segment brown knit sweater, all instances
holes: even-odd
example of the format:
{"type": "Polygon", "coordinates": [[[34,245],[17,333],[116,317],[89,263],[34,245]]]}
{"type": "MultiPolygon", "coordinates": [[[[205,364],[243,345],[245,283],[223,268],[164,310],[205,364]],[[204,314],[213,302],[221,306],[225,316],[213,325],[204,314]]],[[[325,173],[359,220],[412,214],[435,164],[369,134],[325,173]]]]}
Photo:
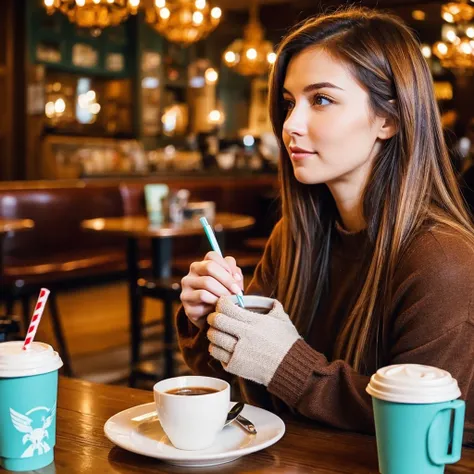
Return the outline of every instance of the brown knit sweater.
{"type": "MultiPolygon", "coordinates": [[[[366,359],[364,373],[358,373],[342,360],[333,360],[332,356],[337,335],[360,289],[366,270],[363,257],[369,246],[366,232],[352,234],[337,230],[332,247],[329,291],[322,300],[308,337],[297,341],[286,355],[267,388],[229,374],[208,354],[207,325],[201,331],[191,323],[181,308],[177,315],[177,330],[180,346],[186,362],[195,373],[223,378],[235,383],[234,399],[240,397],[249,403],[277,410],[287,408],[306,417],[338,428],[369,433],[374,433],[371,399],[365,390],[371,375],[376,369],[374,357],[366,359]]],[[[434,228],[419,235],[402,257],[394,275],[390,308],[387,364],[413,363],[435,366],[447,370],[457,379],[467,405],[464,443],[474,444],[474,249],[457,233],[434,228]]],[[[271,283],[278,278],[277,274],[280,243],[280,226],[277,224],[246,293],[271,296],[271,283]]]]}

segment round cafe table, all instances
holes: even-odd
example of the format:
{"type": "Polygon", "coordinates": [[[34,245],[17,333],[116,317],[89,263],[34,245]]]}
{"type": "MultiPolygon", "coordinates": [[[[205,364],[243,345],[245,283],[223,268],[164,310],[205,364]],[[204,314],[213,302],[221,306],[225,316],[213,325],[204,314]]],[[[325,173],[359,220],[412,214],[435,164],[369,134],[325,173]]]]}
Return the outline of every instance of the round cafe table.
{"type": "MultiPolygon", "coordinates": [[[[153,275],[157,278],[170,278],[171,272],[172,238],[205,234],[198,219],[186,220],[179,224],[166,222],[161,224],[152,223],[145,216],[134,216],[132,217],[106,218],[99,218],[82,221],[81,227],[86,230],[124,236],[128,239],[127,262],[129,270],[133,270],[132,266],[137,266],[137,241],[141,238],[150,238],[152,243],[152,257],[153,275]]],[[[253,217],[244,215],[228,213],[217,213],[214,219],[210,223],[217,235],[221,235],[225,232],[242,230],[252,227],[255,221],[253,217]]]]}
{"type": "MultiPolygon", "coordinates": [[[[151,257],[153,277],[157,279],[169,279],[171,275],[172,239],[180,237],[198,235],[206,235],[198,219],[185,220],[181,223],[174,223],[164,222],[160,224],[152,223],[144,216],[130,216],[115,218],[99,218],[82,221],[81,227],[86,230],[123,236],[127,238],[127,265],[129,293],[131,339],[131,361],[133,367],[139,363],[139,344],[141,329],[140,300],[137,290],[137,283],[139,271],[138,239],[147,238],[151,240],[152,253],[151,257]]],[[[230,213],[217,213],[214,219],[209,222],[213,228],[220,242],[223,252],[223,237],[226,232],[244,230],[253,226],[255,222],[254,218],[250,216],[230,213]]],[[[164,314],[164,320],[165,348],[170,348],[173,336],[173,326],[172,315],[164,314]]],[[[166,376],[172,376],[172,355],[169,349],[165,349],[166,368],[165,372],[166,376]]]]}

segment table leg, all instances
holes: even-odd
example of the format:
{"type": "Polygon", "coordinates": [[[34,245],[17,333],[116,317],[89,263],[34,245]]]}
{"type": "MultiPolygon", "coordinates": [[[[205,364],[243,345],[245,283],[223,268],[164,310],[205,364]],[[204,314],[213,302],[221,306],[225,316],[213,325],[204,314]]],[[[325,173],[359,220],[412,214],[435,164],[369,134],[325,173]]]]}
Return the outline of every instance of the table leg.
{"type": "Polygon", "coordinates": [[[138,244],[136,238],[130,237],[127,242],[127,266],[129,285],[130,324],[131,342],[131,358],[132,368],[139,360],[139,352],[141,336],[141,320],[140,301],[137,292],[137,283],[139,270],[138,267],[138,244]]]}
{"type": "MultiPolygon", "coordinates": [[[[168,378],[174,376],[174,362],[173,358],[174,350],[174,333],[173,310],[173,301],[171,295],[165,297],[163,303],[164,347],[164,378],[168,378]]],[[[154,278],[171,278],[171,273],[172,242],[171,238],[156,238],[152,240],[152,269],[154,278]]]]}
{"type": "Polygon", "coordinates": [[[170,236],[165,238],[152,238],[152,270],[154,278],[169,278],[171,275],[171,265],[172,245],[172,241],[170,236]]]}
{"type": "Polygon", "coordinates": [[[13,313],[14,303],[14,299],[11,290],[11,288],[6,286],[3,281],[3,268],[4,259],[3,250],[4,240],[5,234],[0,234],[0,289],[2,293],[2,297],[0,299],[0,304],[4,303],[5,307],[5,317],[10,317],[13,313]]]}
{"type": "Polygon", "coordinates": [[[6,332],[1,334],[0,335],[0,342],[4,342],[8,340],[9,333],[18,336],[20,331],[19,325],[17,320],[12,318],[11,317],[13,313],[14,304],[14,300],[9,287],[7,288],[3,281],[3,257],[4,259],[3,250],[4,240],[5,234],[1,233],[0,236],[0,289],[2,293],[2,297],[0,299],[0,303],[5,305],[5,314],[0,314],[0,320],[10,320],[10,324],[6,328],[6,332]]]}
{"type": "Polygon", "coordinates": [[[0,282],[1,282],[3,275],[3,245],[4,235],[2,234],[0,234],[0,282]]]}
{"type": "MultiPolygon", "coordinates": [[[[0,288],[3,284],[3,234],[0,234],[0,288]]],[[[10,314],[8,310],[8,297],[5,298],[6,316],[10,314]]],[[[4,298],[0,298],[0,303],[2,303],[3,299],[4,298]]],[[[2,287],[2,294],[4,289],[2,287]]]]}

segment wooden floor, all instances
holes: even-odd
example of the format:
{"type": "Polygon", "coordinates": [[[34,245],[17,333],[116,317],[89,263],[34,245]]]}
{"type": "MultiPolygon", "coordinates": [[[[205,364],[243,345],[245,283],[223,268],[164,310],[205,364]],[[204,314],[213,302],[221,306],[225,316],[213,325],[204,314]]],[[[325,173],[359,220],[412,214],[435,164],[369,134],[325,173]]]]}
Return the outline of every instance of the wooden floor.
{"type": "MultiPolygon", "coordinates": [[[[126,383],[129,367],[129,312],[127,288],[126,282],[113,282],[91,287],[71,290],[57,294],[59,308],[66,338],[71,355],[73,368],[76,377],[87,380],[108,383],[126,383]]],[[[46,342],[55,347],[56,343],[53,336],[47,306],[35,339],[46,342]]],[[[142,349],[145,356],[159,352],[159,346],[161,327],[146,330],[147,341],[142,349]]],[[[159,321],[162,313],[162,305],[158,300],[145,299],[144,322],[159,321]]],[[[18,304],[15,308],[16,314],[21,314],[18,304]]],[[[186,370],[179,364],[180,371],[186,370]]]]}

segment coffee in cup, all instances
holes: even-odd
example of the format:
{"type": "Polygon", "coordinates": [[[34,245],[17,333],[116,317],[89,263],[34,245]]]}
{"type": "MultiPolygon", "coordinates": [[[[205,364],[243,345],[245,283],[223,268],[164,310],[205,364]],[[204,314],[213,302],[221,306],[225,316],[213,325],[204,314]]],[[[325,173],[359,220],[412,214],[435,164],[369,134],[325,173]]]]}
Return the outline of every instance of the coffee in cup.
{"type": "Polygon", "coordinates": [[[217,436],[224,426],[229,408],[230,398],[230,386],[226,381],[215,378],[199,376],[183,376],[163,380],[155,384],[153,391],[158,417],[162,427],[171,442],[176,448],[186,450],[198,450],[210,447],[214,442],[217,436]]]}
{"type": "MultiPolygon", "coordinates": [[[[254,295],[244,295],[242,296],[244,303],[245,309],[252,312],[260,314],[268,314],[273,307],[275,300],[272,298],[254,295]]],[[[231,298],[233,302],[237,305],[238,303],[237,297],[234,294],[231,298]]]]}
{"type": "Polygon", "coordinates": [[[377,446],[380,474],[443,474],[446,465],[459,461],[461,455],[465,410],[465,402],[458,399],[461,394],[457,382],[448,372],[434,367],[412,364],[403,364],[381,368],[371,378],[366,390],[372,396],[376,433],[377,446]]]}
{"type": "Polygon", "coordinates": [[[214,388],[206,387],[186,387],[182,388],[177,388],[169,390],[166,393],[168,394],[186,396],[190,396],[203,395],[217,392],[220,390],[214,388]]]}
{"type": "Polygon", "coordinates": [[[23,350],[23,341],[12,341],[0,343],[0,466],[11,471],[32,471],[48,465],[53,462],[56,437],[56,420],[58,377],[58,370],[63,365],[60,356],[49,345],[39,342],[32,342],[28,350],[23,350]]]}

